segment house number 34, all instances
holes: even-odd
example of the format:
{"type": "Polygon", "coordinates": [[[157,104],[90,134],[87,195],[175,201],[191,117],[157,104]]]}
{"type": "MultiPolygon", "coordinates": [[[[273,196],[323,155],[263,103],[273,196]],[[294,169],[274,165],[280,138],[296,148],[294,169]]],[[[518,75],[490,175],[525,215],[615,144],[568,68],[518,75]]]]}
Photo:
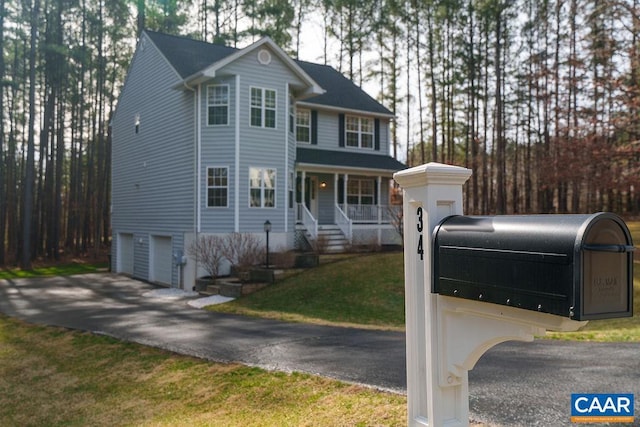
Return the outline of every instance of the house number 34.
{"type": "Polygon", "coordinates": [[[423,244],[423,233],[422,235],[423,227],[423,211],[422,207],[418,207],[416,212],[417,216],[417,230],[419,234],[418,239],[417,253],[420,255],[420,260],[423,260],[424,251],[423,244]]]}

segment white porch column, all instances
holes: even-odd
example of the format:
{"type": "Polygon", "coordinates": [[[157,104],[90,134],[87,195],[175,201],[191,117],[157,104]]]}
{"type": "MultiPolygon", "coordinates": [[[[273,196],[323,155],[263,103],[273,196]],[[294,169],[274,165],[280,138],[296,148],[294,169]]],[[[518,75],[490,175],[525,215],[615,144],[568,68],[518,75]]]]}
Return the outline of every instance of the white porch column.
{"type": "Polygon", "coordinates": [[[348,200],[347,192],[349,175],[346,173],[344,174],[343,191],[343,201],[344,211],[348,218],[349,215],[348,212],[348,204],[347,200],[348,200]]]}
{"type": "Polygon", "coordinates": [[[306,171],[303,170],[302,172],[301,185],[301,202],[303,206],[306,206],[306,191],[305,187],[306,179],[306,171]]]}
{"type": "Polygon", "coordinates": [[[377,230],[377,237],[378,245],[381,246],[382,244],[382,230],[381,226],[382,222],[382,215],[381,196],[382,176],[379,175],[377,178],[377,221],[378,225],[377,230]]]}

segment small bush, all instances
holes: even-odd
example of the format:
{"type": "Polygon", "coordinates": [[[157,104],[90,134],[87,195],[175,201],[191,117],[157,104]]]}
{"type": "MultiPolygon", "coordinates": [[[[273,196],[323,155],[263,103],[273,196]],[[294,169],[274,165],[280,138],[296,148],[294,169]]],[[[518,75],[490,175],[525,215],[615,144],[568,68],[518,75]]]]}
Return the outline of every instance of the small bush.
{"type": "Polygon", "coordinates": [[[221,266],[225,258],[224,251],[223,252],[225,239],[219,236],[207,235],[202,235],[192,242],[187,251],[188,255],[195,259],[207,272],[214,282],[219,275],[221,266]]]}
{"type": "Polygon", "coordinates": [[[254,235],[249,233],[242,233],[234,232],[225,237],[222,250],[225,258],[234,266],[236,271],[240,273],[247,271],[251,267],[259,264],[265,254],[261,240],[254,235]]]}

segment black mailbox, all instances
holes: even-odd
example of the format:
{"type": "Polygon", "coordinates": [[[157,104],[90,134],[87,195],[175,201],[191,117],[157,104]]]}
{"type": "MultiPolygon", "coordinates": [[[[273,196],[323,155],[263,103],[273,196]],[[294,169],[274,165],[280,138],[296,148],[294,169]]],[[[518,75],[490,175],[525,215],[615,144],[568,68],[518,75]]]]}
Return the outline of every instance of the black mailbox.
{"type": "Polygon", "coordinates": [[[543,312],[579,320],[624,317],[632,317],[633,301],[633,244],[629,230],[619,217],[610,213],[597,213],[590,215],[545,215],[478,217],[470,216],[452,216],[444,219],[433,231],[433,262],[434,269],[432,292],[450,296],[459,297],[543,312]]]}

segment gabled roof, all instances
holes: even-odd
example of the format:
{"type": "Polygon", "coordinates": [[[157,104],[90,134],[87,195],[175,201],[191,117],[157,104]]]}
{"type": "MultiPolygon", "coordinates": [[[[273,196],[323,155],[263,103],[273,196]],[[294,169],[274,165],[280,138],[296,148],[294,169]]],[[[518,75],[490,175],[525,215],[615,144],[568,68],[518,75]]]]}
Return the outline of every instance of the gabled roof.
{"type": "Polygon", "coordinates": [[[342,151],[338,152],[336,151],[298,147],[296,161],[300,165],[326,167],[330,167],[333,169],[356,169],[394,172],[408,168],[407,166],[392,157],[384,155],[355,152],[342,151]]]}
{"type": "Polygon", "coordinates": [[[321,94],[304,99],[304,104],[346,111],[362,111],[389,117],[394,117],[392,113],[351,81],[330,66],[290,59],[270,38],[263,39],[244,49],[238,49],[226,46],[208,43],[180,36],[176,36],[145,30],[146,34],[165,57],[184,81],[191,79],[204,74],[206,70],[215,70],[217,63],[224,65],[236,55],[241,55],[243,51],[251,51],[263,44],[268,44],[281,58],[286,55],[286,59],[295,71],[299,70],[305,77],[312,88],[311,94],[321,94]],[[324,89],[324,94],[318,89],[324,89]]]}

